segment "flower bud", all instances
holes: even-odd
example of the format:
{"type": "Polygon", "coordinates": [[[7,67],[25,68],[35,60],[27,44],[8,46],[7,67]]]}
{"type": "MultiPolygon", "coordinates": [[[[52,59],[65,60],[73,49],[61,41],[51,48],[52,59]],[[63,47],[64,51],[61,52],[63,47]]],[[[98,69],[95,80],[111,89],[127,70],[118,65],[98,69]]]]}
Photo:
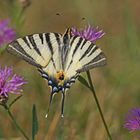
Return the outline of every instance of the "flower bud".
{"type": "Polygon", "coordinates": [[[29,7],[28,6],[31,4],[30,0],[19,0],[20,3],[23,8],[29,7]]]}
{"type": "Polygon", "coordinates": [[[3,94],[1,94],[0,97],[0,105],[5,105],[6,104],[8,100],[8,96],[6,96],[3,94]]]}

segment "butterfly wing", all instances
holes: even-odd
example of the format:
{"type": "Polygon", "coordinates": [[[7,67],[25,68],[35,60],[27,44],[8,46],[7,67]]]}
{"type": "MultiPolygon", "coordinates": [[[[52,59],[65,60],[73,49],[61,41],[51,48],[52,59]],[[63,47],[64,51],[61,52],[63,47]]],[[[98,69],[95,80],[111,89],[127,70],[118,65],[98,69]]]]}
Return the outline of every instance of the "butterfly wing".
{"type": "Polygon", "coordinates": [[[74,76],[78,73],[86,71],[95,67],[97,67],[105,65],[106,61],[106,58],[104,54],[100,48],[93,43],[82,38],[77,36],[72,36],[70,42],[70,47],[66,61],[65,70],[66,73],[69,78],[74,76]]]}
{"type": "Polygon", "coordinates": [[[61,40],[61,35],[56,33],[44,33],[40,34],[35,34],[23,37],[16,40],[9,44],[8,48],[7,49],[10,53],[15,54],[22,58],[29,63],[41,69],[47,73],[49,72],[49,74],[53,75],[57,70],[61,69],[61,59],[59,53],[61,50],[61,44],[60,46],[61,40]]]}
{"type": "Polygon", "coordinates": [[[52,87],[50,99],[50,105],[52,100],[53,94],[61,90],[62,92],[62,116],[63,114],[64,103],[65,95],[65,89],[68,89],[73,82],[75,82],[75,80],[80,72],[86,71],[90,69],[95,67],[104,65],[106,61],[106,59],[103,53],[100,48],[98,48],[95,44],[80,37],[74,36],[69,35],[68,30],[69,32],[69,28],[63,36],[59,34],[55,33],[50,33],[36,34],[23,37],[16,40],[9,44],[8,48],[7,49],[10,53],[15,54],[22,58],[29,63],[37,67],[42,74],[42,77],[48,79],[48,84],[52,87]],[[63,84],[62,87],[58,85],[55,81],[56,73],[60,71],[60,70],[64,70],[65,79],[63,84]]]}

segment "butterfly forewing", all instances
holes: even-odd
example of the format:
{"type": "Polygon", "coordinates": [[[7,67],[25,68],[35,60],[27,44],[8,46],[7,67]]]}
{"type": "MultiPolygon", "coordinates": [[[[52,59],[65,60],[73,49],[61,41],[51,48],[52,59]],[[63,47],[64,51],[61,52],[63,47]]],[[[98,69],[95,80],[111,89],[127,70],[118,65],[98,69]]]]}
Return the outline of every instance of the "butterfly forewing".
{"type": "Polygon", "coordinates": [[[101,66],[105,64],[106,60],[106,59],[101,49],[91,42],[84,39],[80,37],[74,36],[73,36],[70,41],[71,47],[69,51],[67,59],[66,64],[65,70],[69,78],[70,77],[74,76],[78,71],[78,73],[81,72],[86,71],[94,67],[101,66]]]}
{"type": "MultiPolygon", "coordinates": [[[[47,43],[50,48],[52,56],[50,61],[48,65],[45,65],[47,66],[43,68],[43,70],[53,76],[57,73],[56,72],[62,69],[61,53],[62,43],[61,35],[56,33],[49,33],[48,32],[49,36],[47,36],[46,41],[46,45],[47,43]]],[[[47,51],[46,54],[44,55],[47,55],[47,51]]]]}
{"type": "Polygon", "coordinates": [[[61,69],[61,60],[59,54],[60,56],[61,45],[60,47],[61,41],[61,35],[56,33],[43,33],[41,34],[36,34],[23,37],[16,40],[9,44],[9,47],[7,48],[10,53],[16,54],[31,64],[41,68],[45,70],[44,71],[48,72],[53,75],[58,69],[61,69]]]}

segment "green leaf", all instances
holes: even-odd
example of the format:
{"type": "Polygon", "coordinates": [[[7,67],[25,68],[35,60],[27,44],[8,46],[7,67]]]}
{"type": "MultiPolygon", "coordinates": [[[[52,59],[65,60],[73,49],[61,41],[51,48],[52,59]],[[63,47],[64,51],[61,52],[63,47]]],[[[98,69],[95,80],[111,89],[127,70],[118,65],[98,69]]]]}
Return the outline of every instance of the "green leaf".
{"type": "Polygon", "coordinates": [[[37,115],[36,108],[35,104],[33,104],[32,115],[32,140],[35,140],[35,135],[37,134],[38,130],[38,122],[37,115]]]}
{"type": "Polygon", "coordinates": [[[78,80],[84,85],[88,88],[90,89],[90,87],[86,79],[81,76],[79,76],[78,80]]]}

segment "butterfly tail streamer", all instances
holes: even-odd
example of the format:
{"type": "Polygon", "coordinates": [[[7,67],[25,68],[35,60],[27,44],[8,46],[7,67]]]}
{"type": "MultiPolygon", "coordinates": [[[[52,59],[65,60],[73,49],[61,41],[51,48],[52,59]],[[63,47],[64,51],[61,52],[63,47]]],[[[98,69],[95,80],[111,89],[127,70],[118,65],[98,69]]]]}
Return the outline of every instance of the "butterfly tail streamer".
{"type": "Polygon", "coordinates": [[[62,98],[61,111],[61,116],[63,119],[64,115],[64,108],[65,96],[65,91],[62,91],[62,98]]]}
{"type": "Polygon", "coordinates": [[[48,107],[47,113],[45,117],[46,118],[47,118],[49,113],[52,102],[54,95],[54,93],[51,93],[50,95],[50,99],[48,107]]]}

